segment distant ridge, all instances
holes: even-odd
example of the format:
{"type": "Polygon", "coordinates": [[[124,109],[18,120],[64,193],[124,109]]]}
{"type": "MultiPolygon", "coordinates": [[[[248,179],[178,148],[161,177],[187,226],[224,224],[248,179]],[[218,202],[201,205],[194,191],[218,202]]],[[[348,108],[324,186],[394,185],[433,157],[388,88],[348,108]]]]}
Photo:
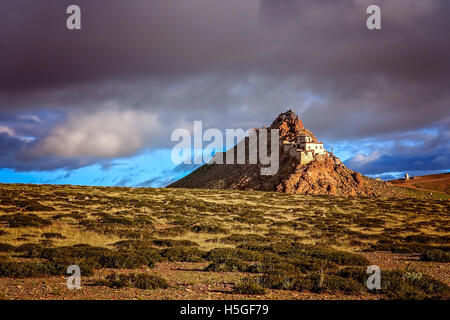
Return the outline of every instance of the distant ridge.
{"type": "Polygon", "coordinates": [[[400,179],[390,180],[389,182],[397,186],[411,188],[425,191],[433,193],[434,192],[450,195],[450,173],[443,173],[439,174],[435,174],[422,176],[417,176],[405,181],[405,179],[400,179]]]}

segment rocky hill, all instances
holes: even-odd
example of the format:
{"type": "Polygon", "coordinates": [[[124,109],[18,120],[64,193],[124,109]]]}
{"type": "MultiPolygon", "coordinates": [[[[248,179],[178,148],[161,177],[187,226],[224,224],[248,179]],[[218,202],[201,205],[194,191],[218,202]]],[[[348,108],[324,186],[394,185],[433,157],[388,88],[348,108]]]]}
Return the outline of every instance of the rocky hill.
{"type": "MultiPolygon", "coordinates": [[[[168,187],[181,188],[201,188],[276,191],[285,193],[306,194],[322,194],[342,196],[376,196],[407,197],[411,195],[408,190],[393,186],[385,182],[369,178],[347,168],[338,158],[331,154],[320,160],[315,160],[307,164],[301,165],[287,154],[283,152],[282,144],[280,142],[280,165],[278,173],[272,176],[265,176],[260,174],[261,164],[254,165],[250,164],[205,164],[190,174],[170,185],[168,187]]],[[[305,134],[313,138],[313,142],[319,142],[313,133],[304,127],[302,121],[293,111],[291,110],[279,115],[269,128],[279,129],[280,140],[293,141],[300,134],[305,134]]],[[[237,152],[235,147],[229,152],[237,152]]],[[[243,143],[248,146],[247,138],[243,143]]]]}

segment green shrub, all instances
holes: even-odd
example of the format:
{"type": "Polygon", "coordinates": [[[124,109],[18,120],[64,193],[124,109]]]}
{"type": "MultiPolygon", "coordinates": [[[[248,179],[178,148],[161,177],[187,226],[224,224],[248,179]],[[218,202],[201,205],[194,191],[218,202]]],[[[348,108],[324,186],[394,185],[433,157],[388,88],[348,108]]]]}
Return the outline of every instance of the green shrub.
{"type": "Polygon", "coordinates": [[[143,274],[135,274],[134,279],[134,285],[136,288],[143,289],[155,289],[160,288],[164,289],[169,287],[169,285],[166,280],[160,277],[143,274]]]}
{"type": "Polygon", "coordinates": [[[20,278],[27,277],[36,277],[44,275],[60,275],[64,273],[65,269],[62,267],[51,263],[45,262],[29,261],[25,262],[21,261],[13,261],[9,259],[0,258],[0,277],[20,278]]]}
{"type": "Polygon", "coordinates": [[[266,269],[263,263],[259,262],[255,262],[257,263],[253,263],[249,264],[245,270],[245,272],[252,273],[263,273],[266,269]]]}
{"type": "Polygon", "coordinates": [[[5,243],[0,243],[0,252],[12,252],[16,250],[16,247],[12,245],[5,243]]]}
{"type": "Polygon", "coordinates": [[[325,275],[324,283],[324,290],[327,292],[342,292],[346,294],[359,294],[364,288],[364,284],[351,279],[348,279],[341,277],[333,275],[325,275]]]}
{"type": "Polygon", "coordinates": [[[129,218],[122,216],[116,216],[109,214],[105,213],[101,213],[100,215],[102,224],[103,223],[112,224],[120,224],[130,226],[133,224],[133,221],[129,218]]]}
{"type": "Polygon", "coordinates": [[[144,266],[153,267],[156,259],[160,258],[156,250],[143,250],[139,251],[133,250],[123,250],[115,251],[105,248],[92,246],[83,244],[78,245],[49,248],[44,248],[37,246],[21,246],[16,250],[25,251],[24,256],[29,257],[39,257],[54,262],[63,262],[68,265],[82,262],[91,269],[94,269],[102,267],[107,268],[137,268],[144,266]]]}
{"type": "Polygon", "coordinates": [[[170,287],[166,280],[160,277],[146,274],[141,274],[135,273],[133,274],[112,274],[108,276],[103,280],[99,280],[93,283],[94,285],[103,286],[107,286],[112,288],[133,287],[141,289],[157,289],[159,288],[164,289],[170,287]]]}
{"type": "Polygon", "coordinates": [[[184,246],[188,247],[193,246],[199,246],[198,243],[188,240],[182,240],[164,239],[156,239],[152,240],[149,240],[149,244],[160,247],[169,247],[184,246]]]}
{"type": "Polygon", "coordinates": [[[134,216],[133,223],[141,226],[145,226],[148,227],[154,224],[154,219],[146,215],[139,214],[139,215],[134,216]]]}
{"type": "Polygon", "coordinates": [[[42,264],[32,263],[20,263],[15,261],[11,261],[2,257],[0,260],[0,277],[10,277],[14,278],[29,277],[34,277],[43,274],[42,269],[43,271],[42,264]]]}
{"type": "Polygon", "coordinates": [[[376,244],[371,244],[370,251],[390,251],[396,253],[424,253],[428,251],[438,249],[436,250],[450,251],[450,246],[446,245],[434,245],[418,243],[404,243],[394,240],[387,239],[383,240],[379,240],[376,244]]]}
{"type": "Polygon", "coordinates": [[[353,223],[357,224],[358,226],[365,227],[382,227],[385,225],[385,221],[384,220],[380,218],[360,217],[356,217],[353,219],[353,223]]]}
{"type": "Polygon", "coordinates": [[[206,254],[205,259],[209,261],[221,260],[226,259],[237,259],[245,261],[259,261],[263,259],[264,255],[260,253],[248,250],[242,249],[236,248],[238,249],[232,248],[216,248],[211,250],[206,254]]]}
{"type": "Polygon", "coordinates": [[[337,264],[329,260],[316,257],[308,256],[301,256],[294,259],[293,258],[285,259],[285,263],[289,263],[300,273],[306,273],[312,271],[318,271],[322,269],[327,270],[331,269],[335,269],[339,266],[337,264]]]}
{"type": "Polygon", "coordinates": [[[290,290],[294,289],[298,276],[291,274],[287,274],[279,271],[277,272],[270,272],[266,273],[261,277],[259,278],[259,282],[263,287],[271,289],[279,289],[290,290]]]}
{"type": "Polygon", "coordinates": [[[258,284],[256,280],[251,278],[245,278],[239,283],[234,286],[233,293],[237,294],[258,295],[262,295],[266,293],[265,289],[259,284],[258,284]]]}
{"type": "Polygon", "coordinates": [[[114,247],[121,250],[137,250],[148,249],[152,247],[150,243],[148,241],[138,240],[122,240],[113,244],[114,247]]]}
{"type": "Polygon", "coordinates": [[[445,263],[449,263],[450,261],[450,252],[446,252],[442,250],[434,249],[435,250],[431,250],[427,251],[421,255],[421,260],[424,261],[441,262],[445,263]]]}
{"type": "Polygon", "coordinates": [[[345,278],[349,278],[355,280],[360,283],[366,283],[367,280],[369,276],[369,274],[367,274],[367,269],[362,267],[347,267],[342,269],[336,274],[339,276],[345,278]]]}
{"type": "Polygon", "coordinates": [[[304,270],[317,270],[318,266],[322,267],[328,263],[331,267],[333,264],[342,265],[352,265],[361,266],[370,264],[366,258],[360,255],[343,251],[339,251],[331,248],[320,247],[312,245],[308,245],[292,242],[280,242],[267,245],[255,245],[253,244],[239,245],[238,248],[261,252],[265,254],[272,253],[288,259],[296,260],[299,266],[303,264],[304,270]]]}
{"type": "Polygon", "coordinates": [[[43,205],[40,203],[34,200],[25,199],[21,200],[9,199],[2,199],[0,200],[3,205],[15,206],[16,208],[20,210],[32,212],[35,211],[54,211],[56,210],[52,207],[43,205]]]}
{"type": "Polygon", "coordinates": [[[17,214],[7,215],[1,215],[0,217],[0,221],[3,221],[9,224],[7,225],[12,228],[27,227],[43,227],[47,226],[51,224],[51,221],[40,217],[34,214],[29,214],[15,213],[17,214]]]}
{"type": "Polygon", "coordinates": [[[49,273],[54,274],[60,275],[65,274],[67,269],[70,265],[76,265],[80,267],[80,271],[82,276],[93,276],[95,269],[99,268],[98,262],[93,259],[79,259],[60,259],[52,261],[46,261],[45,264],[49,273]]]}
{"type": "Polygon", "coordinates": [[[59,233],[47,232],[49,233],[45,233],[41,234],[41,236],[47,239],[66,239],[66,237],[65,237],[59,233]]]}
{"type": "Polygon", "coordinates": [[[449,296],[450,293],[449,288],[446,284],[420,272],[390,271],[382,272],[381,281],[381,286],[382,288],[379,292],[386,295],[390,299],[412,300],[423,299],[443,299],[449,296]]]}
{"type": "Polygon", "coordinates": [[[228,233],[228,230],[222,227],[217,226],[213,225],[193,225],[195,226],[191,226],[190,230],[193,232],[198,233],[206,233],[213,234],[224,233],[228,233]]]}
{"type": "Polygon", "coordinates": [[[449,296],[450,293],[450,289],[448,285],[425,274],[418,276],[414,276],[412,277],[408,276],[408,272],[403,275],[403,280],[413,285],[414,287],[419,289],[424,292],[427,296],[427,298],[438,299],[442,299],[449,296]]]}
{"type": "Polygon", "coordinates": [[[245,272],[248,270],[249,266],[248,264],[237,259],[219,259],[209,265],[204,269],[205,271],[222,272],[234,272],[236,271],[245,272]]]}
{"type": "Polygon", "coordinates": [[[441,236],[422,234],[418,234],[416,235],[410,235],[406,237],[405,236],[405,241],[409,243],[419,243],[424,244],[437,243],[441,243],[445,244],[450,242],[450,237],[446,236],[441,236]]]}
{"type": "Polygon", "coordinates": [[[263,264],[263,268],[264,272],[274,272],[293,273],[301,273],[295,265],[293,265],[289,259],[285,259],[281,258],[279,260],[269,261],[265,261],[263,264]]]}
{"type": "Polygon", "coordinates": [[[123,268],[127,269],[138,268],[144,265],[150,267],[154,267],[154,260],[150,257],[149,257],[144,254],[134,251],[122,251],[118,252],[113,252],[106,254],[101,255],[98,260],[100,265],[105,268],[118,268],[122,269],[123,268]]]}
{"type": "Polygon", "coordinates": [[[39,241],[41,245],[45,247],[49,247],[53,246],[53,240],[49,239],[42,239],[39,241]]]}
{"type": "Polygon", "coordinates": [[[356,294],[360,293],[363,289],[363,284],[349,278],[345,278],[335,275],[330,275],[316,272],[302,278],[298,278],[295,287],[298,291],[302,291],[306,290],[311,292],[320,293],[324,292],[329,293],[334,293],[338,292],[346,294],[356,294]]]}
{"type": "Polygon", "coordinates": [[[58,220],[62,218],[71,218],[77,220],[85,219],[87,216],[87,214],[85,213],[81,213],[77,211],[72,211],[72,213],[68,214],[59,213],[51,217],[51,219],[56,220],[58,220]]]}
{"type": "Polygon", "coordinates": [[[365,266],[371,263],[363,256],[356,254],[343,251],[339,251],[334,249],[311,246],[306,246],[300,248],[301,253],[305,255],[317,258],[323,260],[330,261],[342,266],[365,266]]]}
{"type": "Polygon", "coordinates": [[[55,260],[59,258],[98,258],[104,255],[110,254],[112,252],[109,249],[100,247],[94,247],[87,244],[78,244],[71,246],[66,246],[51,248],[43,248],[39,256],[40,257],[49,260],[55,260]]]}
{"type": "MultiPolygon", "coordinates": [[[[381,272],[381,290],[368,291],[371,292],[385,294],[388,298],[395,299],[419,299],[432,298],[441,299],[449,294],[449,289],[446,284],[420,272],[412,271],[388,271],[390,270],[381,272]]],[[[338,275],[345,278],[350,278],[355,280],[359,283],[365,285],[368,277],[364,268],[359,268],[354,267],[350,268],[346,268],[339,271],[338,275]]]]}
{"type": "Polygon", "coordinates": [[[40,257],[42,253],[42,252],[45,248],[42,245],[33,243],[27,243],[16,247],[15,251],[23,253],[22,257],[32,258],[35,257],[40,257]]]}
{"type": "Polygon", "coordinates": [[[300,292],[306,291],[313,292],[317,292],[318,290],[317,288],[323,288],[323,285],[320,287],[317,280],[316,279],[309,276],[304,276],[297,278],[294,284],[294,289],[300,292]]]}
{"type": "Polygon", "coordinates": [[[250,243],[248,242],[254,243],[258,243],[260,244],[269,242],[269,240],[265,237],[260,235],[254,234],[232,234],[232,235],[218,239],[211,240],[210,242],[217,242],[229,244],[250,243]]]}
{"type": "Polygon", "coordinates": [[[186,262],[200,262],[204,261],[203,257],[205,254],[205,252],[197,248],[185,247],[172,247],[174,248],[163,249],[159,252],[161,256],[169,261],[186,262]]]}
{"type": "Polygon", "coordinates": [[[184,227],[173,227],[171,228],[163,229],[154,231],[154,235],[160,237],[173,237],[180,236],[186,233],[187,233],[188,229],[184,227]]]}
{"type": "Polygon", "coordinates": [[[119,252],[128,251],[134,251],[138,254],[145,256],[147,260],[152,260],[155,262],[164,260],[159,253],[158,249],[152,247],[152,243],[148,241],[138,240],[124,240],[115,243],[114,246],[119,249],[119,252]]]}

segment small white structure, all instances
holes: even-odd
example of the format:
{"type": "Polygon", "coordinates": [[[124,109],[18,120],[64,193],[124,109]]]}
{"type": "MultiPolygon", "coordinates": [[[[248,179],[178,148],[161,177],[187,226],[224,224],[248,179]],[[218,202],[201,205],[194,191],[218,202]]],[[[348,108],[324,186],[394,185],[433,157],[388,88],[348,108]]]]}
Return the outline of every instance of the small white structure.
{"type": "Polygon", "coordinates": [[[296,142],[283,141],[284,152],[287,153],[289,152],[290,157],[295,159],[302,164],[308,163],[312,161],[319,156],[324,155],[328,155],[326,150],[321,142],[314,143],[312,137],[304,135],[299,135],[295,141],[296,142]]]}
{"type": "Polygon", "coordinates": [[[405,181],[409,180],[411,178],[409,174],[407,172],[405,175],[405,181]]]}

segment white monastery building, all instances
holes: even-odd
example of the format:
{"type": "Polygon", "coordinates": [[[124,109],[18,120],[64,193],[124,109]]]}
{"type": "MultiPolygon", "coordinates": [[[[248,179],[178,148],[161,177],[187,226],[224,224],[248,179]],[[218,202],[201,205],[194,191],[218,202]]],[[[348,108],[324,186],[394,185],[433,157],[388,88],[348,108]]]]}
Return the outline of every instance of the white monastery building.
{"type": "Polygon", "coordinates": [[[287,141],[283,141],[284,152],[289,152],[290,157],[298,160],[302,164],[308,163],[319,157],[326,156],[327,152],[323,145],[321,142],[315,143],[311,137],[304,135],[299,135],[294,142],[287,141]]]}

